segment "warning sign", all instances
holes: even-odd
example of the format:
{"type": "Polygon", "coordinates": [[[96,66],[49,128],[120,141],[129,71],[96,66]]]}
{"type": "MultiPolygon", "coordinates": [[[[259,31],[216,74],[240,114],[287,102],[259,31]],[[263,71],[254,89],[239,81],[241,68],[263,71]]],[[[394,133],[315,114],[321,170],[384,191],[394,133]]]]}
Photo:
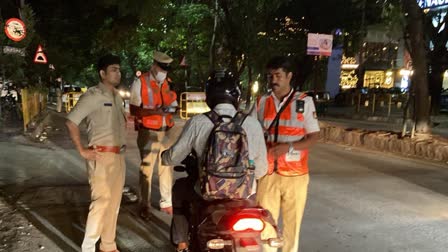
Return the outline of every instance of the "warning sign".
{"type": "Polygon", "coordinates": [[[34,59],[34,63],[47,64],[47,58],[43,51],[43,49],[41,45],[38,45],[38,46],[34,59]]]}

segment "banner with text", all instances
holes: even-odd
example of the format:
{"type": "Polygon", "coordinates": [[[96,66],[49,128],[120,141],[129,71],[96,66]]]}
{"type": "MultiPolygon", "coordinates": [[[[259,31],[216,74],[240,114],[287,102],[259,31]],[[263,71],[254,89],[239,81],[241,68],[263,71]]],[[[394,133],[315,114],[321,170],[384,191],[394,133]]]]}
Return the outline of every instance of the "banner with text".
{"type": "Polygon", "coordinates": [[[331,56],[333,40],[333,36],[334,35],[309,33],[308,35],[307,50],[307,55],[316,55],[327,56],[331,56]]]}

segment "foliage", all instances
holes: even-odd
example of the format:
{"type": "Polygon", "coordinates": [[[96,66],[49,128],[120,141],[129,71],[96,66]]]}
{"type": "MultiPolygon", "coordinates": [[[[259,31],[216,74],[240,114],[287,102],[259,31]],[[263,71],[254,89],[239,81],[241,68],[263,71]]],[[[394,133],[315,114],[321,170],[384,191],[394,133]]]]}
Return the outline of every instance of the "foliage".
{"type": "Polygon", "coordinates": [[[17,48],[22,48],[26,49],[26,56],[24,57],[17,54],[3,54],[3,52],[0,53],[0,62],[1,68],[5,70],[5,79],[10,80],[19,85],[25,83],[31,76],[29,72],[25,72],[25,69],[29,69],[32,65],[32,61],[35,53],[35,49],[31,47],[35,34],[34,24],[35,22],[35,14],[29,5],[25,5],[21,10],[22,20],[25,24],[26,28],[26,37],[22,41],[16,42],[9,39],[3,31],[0,34],[0,39],[1,45],[0,50],[4,46],[9,46],[17,48]]]}

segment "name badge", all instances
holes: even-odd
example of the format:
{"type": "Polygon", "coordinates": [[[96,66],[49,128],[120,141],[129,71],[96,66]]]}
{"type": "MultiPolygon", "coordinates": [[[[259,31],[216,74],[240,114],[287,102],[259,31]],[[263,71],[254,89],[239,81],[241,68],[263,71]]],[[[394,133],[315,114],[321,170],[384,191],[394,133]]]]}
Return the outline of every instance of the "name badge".
{"type": "Polygon", "coordinates": [[[301,160],[301,152],[298,150],[291,150],[286,154],[285,161],[288,162],[297,162],[301,160]]]}
{"type": "Polygon", "coordinates": [[[112,103],[104,103],[104,106],[108,106],[111,107],[112,105],[112,103]]]}

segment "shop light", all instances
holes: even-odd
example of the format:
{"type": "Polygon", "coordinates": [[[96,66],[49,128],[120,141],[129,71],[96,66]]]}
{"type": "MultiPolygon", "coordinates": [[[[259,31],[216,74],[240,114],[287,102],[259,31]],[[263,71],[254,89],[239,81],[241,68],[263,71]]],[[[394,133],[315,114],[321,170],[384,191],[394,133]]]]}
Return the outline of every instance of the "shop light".
{"type": "Polygon", "coordinates": [[[402,69],[401,69],[399,73],[400,73],[401,76],[409,76],[413,74],[413,71],[412,70],[402,69]]]}
{"type": "Polygon", "coordinates": [[[354,69],[358,68],[359,64],[342,64],[341,67],[343,69],[354,69]]]}

